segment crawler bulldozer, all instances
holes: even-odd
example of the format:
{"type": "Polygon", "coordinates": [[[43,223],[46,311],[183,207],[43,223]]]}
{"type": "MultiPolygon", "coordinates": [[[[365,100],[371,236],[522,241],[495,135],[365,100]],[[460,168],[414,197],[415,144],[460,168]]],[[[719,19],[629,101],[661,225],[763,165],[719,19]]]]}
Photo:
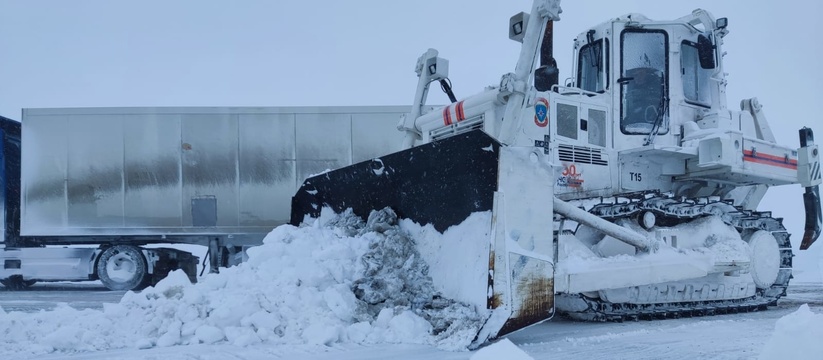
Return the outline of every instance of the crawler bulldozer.
{"type": "Polygon", "coordinates": [[[418,59],[415,69],[419,80],[411,112],[399,121],[398,130],[405,132],[404,150],[308,178],[292,199],[291,224],[300,224],[308,216],[317,217],[324,206],[339,212],[349,209],[365,219],[373,209],[392,208],[398,216],[446,232],[474,213],[490,213],[488,227],[465,253],[445,252],[436,255],[454,263],[454,269],[471,269],[459,290],[440,281],[447,274],[429,273],[442,295],[485,309],[488,316],[474,343],[479,344],[551,318],[556,312],[578,319],[603,321],[700,315],[765,309],[785,294],[792,275],[792,246],[782,220],[756,208],[770,186],[798,184],[804,187],[805,228],[800,249],[807,249],[820,234],[821,216],[818,186],[821,182],[820,156],[810,128],[799,129],[799,147],[777,144],[757,98],[740,101],[740,110],[727,108],[723,57],[728,21],[699,9],[675,20],[655,21],[638,14],[626,14],[585,30],[574,39],[572,76],[561,86],[553,53],[552,29],[561,12],[559,1],[535,0],[530,12],[511,17],[508,37],[523,44],[514,72],[503,75],[498,85],[458,101],[448,84],[448,62],[431,48],[418,59]],[[426,105],[429,86],[438,81],[453,103],[440,107],[426,105]]]}

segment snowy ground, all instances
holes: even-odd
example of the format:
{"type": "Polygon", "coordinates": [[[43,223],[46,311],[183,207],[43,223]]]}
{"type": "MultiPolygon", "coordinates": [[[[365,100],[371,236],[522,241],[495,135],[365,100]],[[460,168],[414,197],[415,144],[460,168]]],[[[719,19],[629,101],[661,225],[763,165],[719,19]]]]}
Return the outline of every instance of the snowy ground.
{"type": "MultiPolygon", "coordinates": [[[[757,358],[772,334],[777,320],[795,311],[803,304],[808,304],[813,312],[823,315],[823,283],[796,283],[791,286],[787,297],[769,311],[745,314],[736,314],[697,318],[619,323],[586,323],[557,319],[529,328],[507,338],[535,359],[618,358],[635,359],[698,359],[702,358],[723,359],[738,359],[757,358]]],[[[442,359],[470,359],[474,353],[442,351],[429,346],[396,344],[392,345],[275,346],[263,345],[244,347],[223,344],[217,345],[202,345],[196,345],[142,350],[132,349],[113,350],[93,353],[55,354],[36,357],[40,359],[215,359],[332,359],[380,359],[391,358],[396,360],[433,358],[442,359]]],[[[123,293],[101,291],[98,285],[36,284],[31,291],[19,292],[0,291],[0,308],[31,312],[54,308],[60,302],[65,302],[74,307],[101,309],[104,303],[115,303],[123,293]]]]}
{"type": "Polygon", "coordinates": [[[42,310],[54,310],[59,304],[64,303],[76,309],[102,309],[105,303],[115,303],[120,301],[126,291],[110,291],[97,281],[74,283],[67,282],[51,283],[38,283],[23,291],[9,291],[4,287],[0,287],[0,307],[7,312],[13,311],[30,312],[36,312],[42,310]]]}
{"type": "Polygon", "coordinates": [[[702,358],[725,359],[758,358],[821,358],[823,345],[823,282],[794,281],[786,298],[769,311],[698,318],[618,323],[580,323],[559,318],[524,330],[477,352],[458,351],[467,344],[465,332],[475,333],[474,312],[456,302],[434,309],[418,304],[422,300],[395,289],[414,287],[417,293],[431,292],[431,282],[420,277],[419,256],[402,247],[405,234],[379,221],[367,224],[343,217],[333,217],[306,228],[280,227],[267,237],[266,244],[250,253],[249,263],[202,278],[200,283],[192,286],[180,271],[159,284],[140,293],[105,292],[98,284],[38,284],[23,292],[0,291],[0,359],[274,359],[449,359],[519,359],[605,358],[614,359],[702,358]],[[433,326],[439,322],[440,334],[431,336],[433,326]],[[377,297],[380,305],[370,305],[369,299],[377,297]],[[380,307],[389,302],[391,309],[380,307]],[[405,283],[393,283],[400,277],[405,283]]]}

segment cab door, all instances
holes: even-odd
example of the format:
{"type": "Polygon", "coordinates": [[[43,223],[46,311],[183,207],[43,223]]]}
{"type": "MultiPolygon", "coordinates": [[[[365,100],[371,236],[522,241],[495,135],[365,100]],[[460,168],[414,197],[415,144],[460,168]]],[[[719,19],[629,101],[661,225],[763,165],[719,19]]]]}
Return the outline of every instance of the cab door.
{"type": "Polygon", "coordinates": [[[607,125],[608,106],[604,104],[607,96],[596,96],[589,99],[580,100],[570,97],[558,96],[553,98],[553,103],[550,108],[555,110],[553,118],[557,120],[553,122],[551,138],[556,139],[556,151],[558,163],[561,165],[556,174],[555,192],[559,195],[568,194],[565,198],[575,198],[601,195],[607,189],[611,188],[611,168],[609,160],[611,151],[611,127],[607,125]]]}
{"type": "Polygon", "coordinates": [[[619,127],[620,133],[628,136],[620,136],[626,144],[620,148],[629,148],[643,146],[652,141],[655,136],[665,134],[669,132],[668,113],[668,64],[667,47],[668,41],[666,32],[661,30],[635,29],[624,29],[620,36],[620,76],[617,80],[620,90],[620,116],[619,127]]]}

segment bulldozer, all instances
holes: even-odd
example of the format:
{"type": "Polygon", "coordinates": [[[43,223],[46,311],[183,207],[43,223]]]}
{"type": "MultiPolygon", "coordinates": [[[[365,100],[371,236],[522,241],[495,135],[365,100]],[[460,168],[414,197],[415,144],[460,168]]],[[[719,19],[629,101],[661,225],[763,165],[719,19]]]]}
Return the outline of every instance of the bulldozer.
{"type": "Polygon", "coordinates": [[[513,73],[503,75],[498,85],[458,101],[448,81],[448,61],[431,48],[417,60],[415,70],[419,79],[411,112],[399,120],[398,129],[405,133],[404,150],[307,178],[292,199],[291,224],[298,225],[327,207],[339,212],[349,209],[365,219],[373,209],[391,208],[398,216],[446,232],[475,213],[489,213],[487,228],[460,251],[445,251],[432,255],[452,264],[465,277],[458,288],[443,279],[449,274],[429,272],[441,295],[487,310],[487,317],[474,342],[480,344],[552,318],[556,312],[580,320],[610,321],[704,315],[767,309],[786,293],[792,274],[792,245],[782,220],[756,208],[770,186],[798,184],[804,187],[805,227],[800,249],[807,249],[820,236],[820,156],[810,128],[799,129],[799,148],[777,144],[757,98],[742,100],[738,111],[727,107],[722,49],[729,22],[700,9],[674,20],[656,21],[639,14],[626,14],[585,30],[574,39],[572,76],[561,86],[553,50],[553,27],[561,12],[559,0],[535,0],[529,13],[519,13],[509,19],[509,38],[523,44],[513,73]],[[452,103],[438,107],[426,106],[429,87],[438,81],[452,103]]]}

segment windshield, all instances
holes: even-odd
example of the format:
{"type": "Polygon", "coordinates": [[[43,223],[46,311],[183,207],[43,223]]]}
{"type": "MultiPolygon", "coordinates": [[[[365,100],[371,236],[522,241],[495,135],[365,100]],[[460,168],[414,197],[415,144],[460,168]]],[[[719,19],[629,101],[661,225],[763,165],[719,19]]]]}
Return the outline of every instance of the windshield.
{"type": "Polygon", "coordinates": [[[621,116],[621,132],[628,134],[639,134],[664,133],[668,132],[668,125],[665,121],[666,99],[666,79],[667,57],[666,34],[662,31],[636,30],[628,30],[623,32],[621,39],[622,50],[621,57],[621,116]]]}

